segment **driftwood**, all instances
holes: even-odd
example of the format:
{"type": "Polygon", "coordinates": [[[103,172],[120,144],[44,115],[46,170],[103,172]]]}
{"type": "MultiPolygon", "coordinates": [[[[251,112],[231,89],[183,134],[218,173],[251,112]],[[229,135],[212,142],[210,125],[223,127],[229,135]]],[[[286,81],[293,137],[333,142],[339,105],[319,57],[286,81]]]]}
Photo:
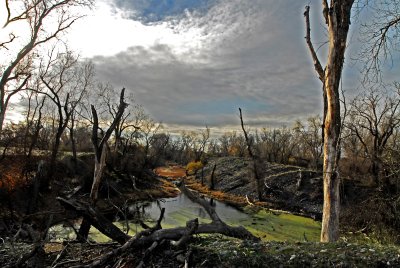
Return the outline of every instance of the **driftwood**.
{"type": "Polygon", "coordinates": [[[132,237],[125,243],[121,246],[115,249],[104,255],[100,258],[86,265],[84,265],[74,266],[70,268],[83,268],[102,267],[111,260],[117,258],[115,257],[119,255],[128,249],[132,247],[132,246],[137,240],[146,235],[148,235],[157,230],[161,228],[161,220],[163,219],[165,210],[164,207],[161,211],[161,212],[160,216],[155,226],[151,228],[145,230],[139,233],[132,237]]]}
{"type": "Polygon", "coordinates": [[[180,247],[185,246],[194,234],[206,234],[217,233],[236,238],[257,241],[260,240],[242,226],[234,227],[228,225],[220,219],[214,208],[210,205],[208,201],[195,194],[187,188],[182,181],[178,187],[188,198],[202,206],[211,218],[212,222],[207,224],[199,224],[197,219],[189,220],[185,227],[179,227],[167,229],[162,229],[161,225],[161,221],[164,216],[165,209],[161,209],[161,214],[155,226],[148,228],[132,237],[128,236],[116,227],[88,204],[84,204],[81,202],[68,200],[58,197],[57,199],[61,202],[64,207],[75,211],[86,219],[102,233],[121,244],[121,246],[108,253],[88,264],[81,266],[73,266],[76,267],[84,267],[88,268],[97,267],[102,267],[107,263],[118,260],[117,257],[128,249],[142,249],[147,247],[141,262],[139,263],[138,267],[144,267],[145,261],[155,248],[166,241],[170,241],[171,246],[180,247]]]}

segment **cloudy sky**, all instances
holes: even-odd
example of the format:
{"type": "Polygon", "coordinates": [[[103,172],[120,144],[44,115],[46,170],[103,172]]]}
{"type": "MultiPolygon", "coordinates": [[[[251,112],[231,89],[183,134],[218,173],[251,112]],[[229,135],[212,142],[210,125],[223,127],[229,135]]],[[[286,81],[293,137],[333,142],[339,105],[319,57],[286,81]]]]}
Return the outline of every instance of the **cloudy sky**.
{"type": "MultiPolygon", "coordinates": [[[[89,58],[94,62],[98,78],[103,81],[107,81],[117,88],[126,87],[155,119],[162,122],[169,128],[201,128],[207,125],[213,128],[238,128],[238,106],[243,109],[248,124],[259,127],[280,126],[284,124],[290,126],[294,120],[319,113],[321,100],[320,85],[312,69],[310,59],[304,43],[304,27],[303,18],[304,6],[310,1],[239,0],[99,0],[90,15],[78,22],[70,32],[69,37],[72,47],[80,52],[83,57],[89,58]]],[[[320,33],[323,28],[316,20],[316,27],[320,33]]],[[[319,9],[319,1],[315,1],[315,9],[319,9]]],[[[324,41],[323,37],[315,41],[324,41]]]]}
{"type": "MultiPolygon", "coordinates": [[[[109,82],[116,88],[124,87],[133,93],[138,103],[142,104],[155,120],[161,121],[170,129],[202,128],[207,125],[215,129],[230,129],[239,127],[238,108],[243,108],[247,124],[256,127],[268,127],[291,126],[295,120],[319,114],[321,110],[321,85],[315,74],[304,39],[305,31],[303,14],[305,5],[311,4],[312,33],[316,48],[324,43],[326,39],[319,0],[126,0],[96,0],[96,6],[87,16],[76,23],[70,31],[68,37],[71,47],[95,64],[98,80],[109,82]]],[[[343,86],[346,91],[351,92],[357,88],[359,75],[357,64],[348,59],[343,86]]],[[[350,49],[357,46],[357,34],[350,34],[350,49]]],[[[323,59],[326,45],[319,50],[323,59]]]]}

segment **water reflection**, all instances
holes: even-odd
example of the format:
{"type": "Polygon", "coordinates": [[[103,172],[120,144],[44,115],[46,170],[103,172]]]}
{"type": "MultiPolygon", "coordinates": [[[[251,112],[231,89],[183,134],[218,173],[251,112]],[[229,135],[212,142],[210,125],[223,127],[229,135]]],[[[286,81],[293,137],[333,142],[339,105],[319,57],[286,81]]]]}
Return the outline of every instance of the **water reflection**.
{"type": "MultiPolygon", "coordinates": [[[[165,207],[165,216],[163,222],[175,225],[174,223],[177,221],[184,221],[198,217],[202,222],[209,222],[210,220],[209,216],[202,206],[192,201],[186,196],[184,194],[180,194],[176,197],[172,198],[164,199],[162,204],[158,201],[151,202],[143,205],[145,213],[141,216],[149,217],[154,220],[158,219],[159,215],[160,215],[161,207],[165,207]]],[[[243,220],[249,219],[249,215],[246,214],[228,205],[218,201],[211,199],[210,203],[215,209],[217,213],[223,221],[230,222],[234,223],[243,220]]]]}

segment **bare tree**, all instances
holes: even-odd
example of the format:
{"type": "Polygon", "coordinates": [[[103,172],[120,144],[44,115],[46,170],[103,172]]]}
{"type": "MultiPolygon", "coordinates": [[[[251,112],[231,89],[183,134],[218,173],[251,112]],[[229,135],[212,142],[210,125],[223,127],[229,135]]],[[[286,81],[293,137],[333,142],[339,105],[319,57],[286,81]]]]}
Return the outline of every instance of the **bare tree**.
{"type": "MultiPolygon", "coordinates": [[[[24,141],[24,152],[28,160],[31,157],[34,146],[35,147],[38,140],[40,130],[42,129],[42,115],[43,115],[42,111],[45,103],[46,97],[41,97],[38,93],[34,91],[26,91],[27,99],[27,109],[25,117],[25,121],[26,127],[24,141]]],[[[38,87],[40,86],[38,82],[37,84],[38,87]]],[[[38,92],[39,90],[37,87],[38,92]]]]}
{"type": "Polygon", "coordinates": [[[92,4],[92,0],[57,0],[53,1],[45,0],[31,0],[15,1],[5,0],[5,4],[7,13],[7,19],[2,29],[6,29],[11,25],[18,21],[22,20],[28,22],[30,37],[23,39],[27,42],[20,48],[15,44],[15,40],[19,37],[14,33],[10,33],[9,40],[4,41],[0,41],[0,50],[8,50],[12,46],[17,52],[10,60],[8,65],[1,67],[0,72],[1,76],[0,81],[0,133],[5,119],[6,112],[11,98],[22,90],[26,89],[28,82],[32,75],[35,56],[35,49],[42,44],[47,43],[52,40],[60,38],[61,34],[69,28],[75,21],[82,16],[74,14],[70,11],[73,6],[88,6],[92,4]]]}
{"type": "Polygon", "coordinates": [[[148,118],[142,122],[141,131],[140,131],[143,148],[144,157],[143,158],[141,168],[141,172],[143,172],[145,168],[152,165],[153,158],[157,156],[152,153],[151,146],[153,143],[155,138],[156,138],[163,126],[161,123],[156,123],[152,118],[148,118]]]}
{"type": "Polygon", "coordinates": [[[306,38],[311,54],[316,72],[323,85],[324,92],[326,96],[326,115],[324,115],[324,165],[323,169],[324,175],[324,197],[323,214],[321,236],[321,242],[327,242],[336,241],[339,237],[339,219],[340,205],[338,164],[340,152],[338,146],[339,142],[341,125],[340,102],[339,88],[343,66],[351,17],[351,10],[354,0],[331,0],[329,4],[327,0],[322,0],[322,4],[323,8],[322,12],[328,29],[328,55],[325,68],[323,68],[313,47],[311,42],[309,13],[310,7],[307,5],[304,13],[306,24],[306,38]]]}
{"type": "Polygon", "coordinates": [[[82,99],[91,85],[94,73],[93,72],[93,66],[90,62],[82,66],[79,65],[78,58],[72,52],[67,50],[65,53],[57,53],[54,58],[53,53],[50,53],[47,63],[41,68],[40,79],[44,86],[45,87],[41,93],[46,95],[56,107],[57,115],[55,137],[50,160],[50,167],[48,177],[51,178],[55,169],[56,160],[62,136],[72,117],[78,104],[82,99]]]}
{"type": "Polygon", "coordinates": [[[345,126],[350,130],[350,134],[358,139],[362,146],[364,155],[370,159],[371,163],[371,169],[376,185],[380,185],[380,174],[382,167],[382,158],[389,140],[394,133],[396,128],[400,126],[399,109],[400,111],[400,88],[397,84],[397,92],[386,92],[375,90],[373,88],[355,98],[350,105],[349,114],[351,119],[346,121],[345,126]]]}
{"type": "Polygon", "coordinates": [[[297,145],[293,140],[293,133],[286,127],[270,129],[266,128],[261,129],[259,136],[259,140],[257,143],[257,147],[259,151],[261,157],[265,158],[271,162],[276,162],[286,164],[289,162],[289,158],[294,154],[294,150],[297,145]],[[286,146],[282,146],[283,143],[286,146]]]}
{"type": "Polygon", "coordinates": [[[254,179],[256,183],[256,193],[257,191],[258,200],[262,201],[263,199],[262,193],[263,185],[261,177],[259,173],[259,162],[258,164],[259,159],[257,155],[254,154],[253,149],[253,143],[250,139],[244,125],[241,108],[239,108],[239,114],[241,125],[242,130],[244,134],[245,139],[247,146],[247,150],[249,155],[252,160],[253,164],[253,169],[254,179]]]}
{"type": "Polygon", "coordinates": [[[234,131],[230,132],[225,132],[218,140],[220,144],[221,150],[220,148],[220,152],[222,156],[226,156],[230,155],[242,157],[244,156],[247,149],[246,144],[245,138],[241,135],[236,132],[237,131],[234,131]]]}
{"type": "Polygon", "coordinates": [[[392,63],[392,54],[396,51],[398,52],[400,48],[400,2],[397,0],[378,0],[374,1],[367,1],[366,12],[370,12],[367,22],[361,25],[360,34],[360,39],[362,46],[359,53],[359,58],[364,64],[362,72],[365,73],[364,82],[382,82],[382,64],[387,62],[392,63]]]}
{"type": "Polygon", "coordinates": [[[311,159],[312,167],[314,168],[318,168],[320,159],[322,155],[322,150],[323,144],[320,133],[321,129],[321,120],[318,116],[316,117],[311,117],[307,119],[308,124],[306,127],[301,121],[296,121],[294,129],[295,133],[297,133],[299,139],[299,143],[302,148],[302,154],[307,157],[311,159]]]}
{"type": "MultiPolygon", "coordinates": [[[[139,131],[142,124],[148,116],[144,112],[143,108],[139,105],[136,105],[134,98],[132,94],[127,96],[127,99],[130,104],[126,109],[124,114],[116,126],[114,133],[114,145],[113,151],[118,153],[119,149],[122,144],[122,139],[124,132],[134,132],[139,131]]],[[[107,108],[107,112],[110,116],[113,121],[118,113],[118,107],[116,103],[116,97],[118,97],[118,93],[112,86],[105,84],[101,88],[100,96],[102,100],[101,101],[107,108]]]]}
{"type": "Polygon", "coordinates": [[[197,161],[202,161],[202,158],[204,154],[208,141],[210,137],[210,128],[206,125],[206,129],[202,130],[199,132],[192,132],[193,140],[192,144],[192,148],[194,153],[194,161],[199,162],[197,161]]]}

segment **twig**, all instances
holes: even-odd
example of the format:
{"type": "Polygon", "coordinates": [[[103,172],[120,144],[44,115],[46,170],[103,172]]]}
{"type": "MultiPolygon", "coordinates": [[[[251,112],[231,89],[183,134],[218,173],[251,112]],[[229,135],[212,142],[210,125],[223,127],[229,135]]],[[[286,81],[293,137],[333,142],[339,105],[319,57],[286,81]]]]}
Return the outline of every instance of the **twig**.
{"type": "Polygon", "coordinates": [[[58,254],[56,258],[51,265],[52,268],[58,267],[57,266],[57,262],[63,257],[65,252],[69,245],[69,244],[68,242],[59,254],[58,254]]]}

